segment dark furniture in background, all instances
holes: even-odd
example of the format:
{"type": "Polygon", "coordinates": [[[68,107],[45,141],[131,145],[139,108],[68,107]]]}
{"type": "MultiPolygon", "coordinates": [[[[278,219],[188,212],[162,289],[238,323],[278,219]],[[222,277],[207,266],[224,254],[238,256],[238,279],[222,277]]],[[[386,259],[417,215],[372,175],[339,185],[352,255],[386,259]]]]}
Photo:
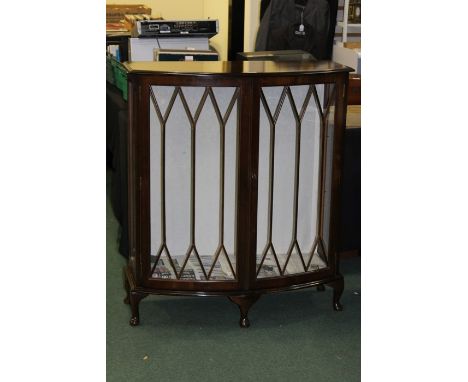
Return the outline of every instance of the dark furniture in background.
{"type": "Polygon", "coordinates": [[[128,59],[128,40],[131,36],[130,32],[115,32],[113,33],[107,33],[106,36],[106,46],[111,45],[119,45],[120,57],[120,61],[127,61],[128,59]]]}
{"type": "Polygon", "coordinates": [[[245,9],[245,0],[231,0],[229,8],[229,27],[228,56],[228,60],[233,61],[236,59],[236,54],[243,51],[244,41],[244,31],[245,9]]]}
{"type": "Polygon", "coordinates": [[[128,141],[127,137],[128,131],[128,103],[123,99],[121,91],[113,85],[107,83],[106,88],[106,121],[107,167],[110,171],[110,188],[109,192],[111,205],[115,215],[120,225],[119,242],[119,251],[123,256],[128,257],[128,180],[127,149],[128,141]]]}
{"type": "MultiPolygon", "coordinates": [[[[344,148],[344,161],[342,187],[342,211],[340,229],[340,242],[339,251],[342,256],[351,255],[351,256],[360,255],[361,245],[361,128],[352,126],[345,129],[344,148]]],[[[361,79],[360,75],[350,75],[348,91],[348,105],[361,105],[361,79]]]]}
{"type": "Polygon", "coordinates": [[[149,294],[163,294],[209,296],[224,295],[240,307],[240,327],[249,327],[248,311],[261,294],[315,286],[321,291],[325,285],[333,288],[333,308],[341,311],[340,297],[344,286],[338,267],[338,247],[341,181],[348,78],[349,69],[333,62],[281,63],[256,61],[252,62],[169,63],[147,62],[126,63],[129,82],[129,135],[128,139],[129,185],[130,258],[124,270],[127,292],[126,302],[131,306],[131,326],[139,323],[139,301],[149,294]],[[212,185],[219,193],[219,199],[213,199],[208,208],[198,208],[203,195],[198,187],[208,187],[209,179],[204,174],[210,163],[203,161],[203,152],[213,150],[213,145],[206,146],[206,137],[213,136],[213,130],[218,135],[219,155],[211,158],[219,164],[219,184],[212,185]],[[293,172],[279,177],[277,163],[285,159],[281,144],[288,138],[280,134],[290,128],[295,137],[289,147],[293,172]],[[187,228],[187,248],[178,260],[174,248],[181,245],[174,232],[182,225],[187,228]],[[214,212],[217,204],[219,215],[217,228],[210,234],[208,224],[200,224],[199,215],[214,212]],[[215,235],[220,240],[210,256],[202,256],[202,241],[215,235]],[[299,185],[308,178],[317,183],[317,192],[308,200],[299,185]],[[174,185],[185,181],[188,199],[174,199],[174,185]],[[280,253],[277,232],[292,241],[286,253],[280,253]],[[167,167],[182,156],[186,167],[176,174],[167,167]],[[287,186],[291,191],[291,200],[282,204],[284,196],[275,189],[287,186]],[[275,216],[286,205],[292,219],[278,220],[275,216]],[[301,231],[312,244],[310,251],[302,245],[301,231]],[[310,152],[316,154],[316,174],[309,159],[310,152]],[[321,101],[319,93],[324,88],[328,89],[326,102],[321,101]],[[185,138],[184,142],[174,139],[177,128],[185,138]],[[311,205],[310,222],[302,207],[311,205]],[[216,266],[222,259],[226,267],[223,274],[216,266]],[[320,133],[306,139],[309,129],[320,133]],[[290,120],[284,120],[284,109],[289,109],[290,120]],[[197,169],[196,164],[201,160],[208,165],[197,169]],[[314,229],[302,230],[304,222],[314,229]],[[229,195],[233,195],[234,205],[228,203],[229,195]],[[232,186],[226,173],[235,179],[232,186]],[[197,266],[188,271],[188,262],[197,266]],[[234,151],[236,160],[228,160],[234,151]],[[294,263],[300,268],[287,268],[294,263]],[[187,221],[179,216],[182,211],[187,221]]]}

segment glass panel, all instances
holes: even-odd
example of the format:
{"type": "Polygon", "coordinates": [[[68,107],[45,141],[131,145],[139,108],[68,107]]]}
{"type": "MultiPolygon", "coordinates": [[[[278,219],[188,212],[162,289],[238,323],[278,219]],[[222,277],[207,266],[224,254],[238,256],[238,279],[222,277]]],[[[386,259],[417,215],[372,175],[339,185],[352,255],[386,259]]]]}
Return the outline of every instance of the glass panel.
{"type": "Polygon", "coordinates": [[[295,151],[296,129],[293,113],[289,102],[286,98],[281,109],[275,128],[275,145],[274,150],[275,158],[274,162],[273,203],[273,214],[272,243],[279,257],[278,259],[282,268],[285,266],[286,256],[291,243],[291,238],[293,235],[293,217],[294,201],[295,151]]]}
{"type": "MultiPolygon", "coordinates": [[[[238,131],[237,127],[238,119],[238,114],[237,101],[230,106],[232,110],[228,110],[229,105],[234,96],[234,88],[213,88],[214,92],[222,113],[224,119],[227,119],[225,127],[225,148],[224,201],[224,245],[226,253],[229,258],[234,270],[236,269],[235,245],[236,189],[237,167],[237,149],[238,131]]],[[[225,261],[221,255],[220,257],[221,261],[225,261]]],[[[227,268],[223,266],[224,271],[227,268]]]]}
{"type": "MultiPolygon", "coordinates": [[[[221,160],[220,155],[221,151],[220,146],[220,141],[221,131],[212,102],[208,99],[204,105],[196,125],[196,163],[195,176],[196,180],[195,193],[195,238],[196,246],[201,256],[207,256],[215,253],[219,243],[220,235],[220,166],[221,160]]],[[[209,271],[210,263],[207,268],[209,271]]],[[[188,94],[185,95],[189,98],[188,94]]]]}
{"type": "MultiPolygon", "coordinates": [[[[261,102],[260,111],[259,136],[258,181],[257,230],[257,256],[261,256],[262,253],[268,249],[267,247],[270,240],[269,235],[269,186],[270,173],[269,164],[271,159],[270,156],[270,142],[272,135],[273,137],[272,131],[274,127],[270,126],[266,110],[261,102]]],[[[257,259],[257,263],[261,260],[257,259]]]]}
{"type": "MultiPolygon", "coordinates": [[[[151,215],[151,244],[152,264],[155,261],[157,252],[158,252],[163,242],[162,235],[162,228],[161,223],[162,219],[161,200],[161,165],[154,165],[160,163],[161,159],[161,140],[162,126],[157,115],[156,108],[150,106],[150,143],[151,147],[150,154],[150,189],[158,192],[152,192],[151,197],[150,213],[151,215]]],[[[161,113],[164,113],[167,105],[158,104],[161,113]],[[164,110],[160,109],[164,106],[164,110]]],[[[169,100],[173,91],[172,87],[168,90],[171,92],[168,96],[163,98],[169,100]]]]}
{"type": "Polygon", "coordinates": [[[207,280],[226,280],[235,278],[234,234],[237,145],[237,102],[238,92],[236,88],[221,88],[153,86],[150,113],[150,137],[151,267],[152,278],[207,280]]]}
{"type": "Polygon", "coordinates": [[[324,225],[323,232],[325,252],[328,253],[328,247],[330,236],[329,228],[330,228],[331,195],[332,177],[333,150],[334,136],[334,130],[335,126],[334,122],[335,94],[334,85],[330,85],[326,92],[328,96],[328,101],[329,109],[326,120],[327,122],[327,136],[326,145],[327,151],[325,156],[326,170],[326,174],[324,190],[324,225]]]}
{"type": "Polygon", "coordinates": [[[306,86],[286,87],[263,87],[260,114],[260,142],[259,153],[257,245],[257,277],[261,278],[309,272],[326,267],[326,254],[324,248],[321,227],[323,222],[320,216],[320,199],[322,183],[321,177],[322,133],[323,129],[321,125],[323,97],[323,86],[306,86]],[[321,258],[316,252],[322,253],[321,258]]]}

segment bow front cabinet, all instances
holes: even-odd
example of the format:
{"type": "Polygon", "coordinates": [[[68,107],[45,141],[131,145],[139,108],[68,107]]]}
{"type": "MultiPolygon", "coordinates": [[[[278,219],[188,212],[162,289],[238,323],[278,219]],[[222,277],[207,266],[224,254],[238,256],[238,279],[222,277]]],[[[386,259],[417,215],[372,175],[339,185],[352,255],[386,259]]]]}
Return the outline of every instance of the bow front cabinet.
{"type": "Polygon", "coordinates": [[[128,77],[129,117],[128,148],[130,257],[124,272],[127,294],[126,301],[131,307],[131,326],[139,323],[139,301],[149,294],[213,296],[224,295],[240,307],[240,326],[249,327],[248,310],[261,294],[312,287],[323,291],[325,284],[333,288],[333,308],[342,310],[339,300],[343,290],[343,279],[338,270],[337,249],[342,152],[346,113],[346,102],[349,68],[328,61],[287,63],[252,61],[244,62],[125,62],[128,77]]]}

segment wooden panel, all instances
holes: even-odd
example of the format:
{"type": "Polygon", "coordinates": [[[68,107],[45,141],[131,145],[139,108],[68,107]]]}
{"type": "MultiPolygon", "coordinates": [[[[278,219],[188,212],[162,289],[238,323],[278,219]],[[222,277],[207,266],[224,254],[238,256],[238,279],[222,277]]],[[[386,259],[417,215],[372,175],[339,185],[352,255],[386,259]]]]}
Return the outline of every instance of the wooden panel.
{"type": "Polygon", "coordinates": [[[361,77],[359,76],[350,76],[349,80],[348,97],[348,105],[361,105],[361,77]]]}

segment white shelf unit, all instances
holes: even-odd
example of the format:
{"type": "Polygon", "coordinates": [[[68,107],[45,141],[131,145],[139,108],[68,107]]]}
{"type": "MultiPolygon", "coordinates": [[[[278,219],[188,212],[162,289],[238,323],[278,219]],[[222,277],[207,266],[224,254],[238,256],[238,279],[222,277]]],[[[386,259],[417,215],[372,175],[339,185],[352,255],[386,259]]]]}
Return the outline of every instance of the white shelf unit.
{"type": "Polygon", "coordinates": [[[342,37],[341,41],[335,41],[333,49],[332,59],[336,62],[350,67],[354,69],[354,73],[360,74],[361,70],[361,54],[360,49],[352,49],[344,46],[347,41],[348,43],[348,29],[360,32],[361,24],[352,23],[348,23],[349,0],[344,0],[343,19],[337,22],[338,27],[342,28],[342,37]]]}
{"type": "Polygon", "coordinates": [[[344,0],[343,21],[341,21],[337,22],[337,26],[341,27],[343,31],[342,34],[342,39],[341,44],[342,44],[348,41],[347,40],[348,28],[357,29],[361,30],[360,29],[362,24],[348,23],[348,22],[349,0],[344,0]]]}

